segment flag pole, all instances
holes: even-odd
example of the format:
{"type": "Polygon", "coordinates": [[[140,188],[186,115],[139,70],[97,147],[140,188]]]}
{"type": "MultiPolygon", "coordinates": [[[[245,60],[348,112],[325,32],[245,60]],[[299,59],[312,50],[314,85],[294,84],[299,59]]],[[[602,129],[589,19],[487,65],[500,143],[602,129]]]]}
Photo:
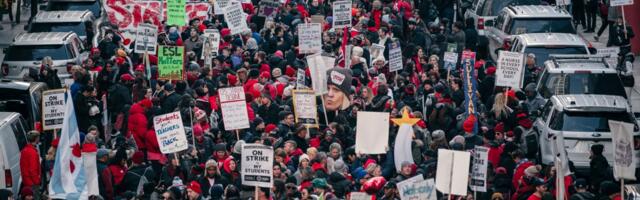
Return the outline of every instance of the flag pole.
{"type": "Polygon", "coordinates": [[[254,197],[255,195],[255,200],[258,200],[259,198],[259,190],[258,186],[255,186],[254,197]]]}
{"type": "Polygon", "coordinates": [[[239,131],[237,128],[235,131],[236,135],[236,137],[237,141],[241,140],[239,138],[239,131]]]}
{"type": "Polygon", "coordinates": [[[322,93],[320,96],[321,98],[323,110],[324,115],[325,119],[325,123],[328,128],[329,125],[328,120],[329,120],[327,116],[327,111],[325,105],[324,96],[322,93]]]}

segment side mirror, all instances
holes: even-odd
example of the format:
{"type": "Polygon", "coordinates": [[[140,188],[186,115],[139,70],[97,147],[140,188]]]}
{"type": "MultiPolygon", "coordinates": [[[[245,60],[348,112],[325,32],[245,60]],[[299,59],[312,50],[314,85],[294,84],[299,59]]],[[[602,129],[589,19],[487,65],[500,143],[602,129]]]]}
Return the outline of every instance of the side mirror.
{"type": "Polygon", "coordinates": [[[597,54],[597,49],[593,47],[589,47],[588,49],[590,54],[593,55],[597,54]]]}

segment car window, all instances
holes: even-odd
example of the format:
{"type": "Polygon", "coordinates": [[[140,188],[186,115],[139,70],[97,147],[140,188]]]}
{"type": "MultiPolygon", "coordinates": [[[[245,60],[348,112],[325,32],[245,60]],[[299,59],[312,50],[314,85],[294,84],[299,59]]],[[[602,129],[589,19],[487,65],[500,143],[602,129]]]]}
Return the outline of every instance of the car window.
{"type": "Polygon", "coordinates": [[[21,150],[27,143],[25,135],[26,131],[24,126],[23,125],[20,120],[20,118],[17,119],[19,120],[15,120],[11,123],[11,127],[13,131],[17,141],[20,148],[21,150]]]}
{"type": "Polygon", "coordinates": [[[554,54],[573,54],[571,55],[580,54],[589,54],[585,46],[571,46],[549,45],[546,46],[528,46],[525,50],[525,54],[533,53],[536,57],[535,60],[536,66],[543,66],[543,63],[548,59],[549,55],[554,54]]]}
{"type": "Polygon", "coordinates": [[[0,112],[15,112],[19,113],[23,116],[28,120],[33,119],[29,107],[31,100],[27,91],[22,90],[10,89],[0,89],[0,104],[0,112]]]}
{"type": "Polygon", "coordinates": [[[610,131],[608,123],[609,120],[620,121],[635,124],[634,129],[637,131],[638,128],[633,117],[630,113],[622,112],[565,112],[567,111],[559,113],[555,123],[552,129],[562,131],[594,132],[608,132],[610,131]]]}
{"type": "Polygon", "coordinates": [[[501,11],[497,18],[496,17],[495,27],[496,29],[501,30],[502,30],[505,19],[506,12],[505,11],[501,11]]]}
{"type": "Polygon", "coordinates": [[[475,11],[477,15],[482,16],[482,12],[485,4],[486,4],[486,0],[475,0],[477,3],[475,7],[474,6],[474,11],[475,11]]]}
{"type": "Polygon", "coordinates": [[[524,34],[525,33],[572,33],[572,34],[576,33],[571,21],[571,18],[514,18],[509,24],[505,31],[506,32],[512,35],[524,34]]]}
{"type": "Polygon", "coordinates": [[[53,2],[49,2],[49,10],[59,10],[66,11],[64,10],[75,11],[82,11],[87,10],[91,11],[96,18],[100,17],[101,15],[101,8],[100,1],[86,2],[62,2],[54,1],[56,2],[51,1],[53,2]]]}
{"type": "Polygon", "coordinates": [[[64,46],[68,49],[66,50],[69,51],[71,56],[69,57],[72,58],[76,58],[78,55],[77,48],[78,48],[73,42],[68,44],[67,44],[64,46]]]}
{"type": "Polygon", "coordinates": [[[41,105],[40,107],[42,100],[42,93],[45,88],[44,87],[40,87],[40,88],[35,90],[31,93],[32,97],[32,101],[36,103],[34,103],[32,104],[34,108],[35,112],[33,113],[37,114],[34,116],[35,120],[33,121],[41,121],[41,117],[40,114],[42,113],[41,110],[41,105]]]}
{"type": "Polygon", "coordinates": [[[67,22],[53,23],[47,22],[49,23],[34,23],[31,27],[30,32],[73,32],[81,36],[86,36],[87,34],[86,29],[83,23],[79,22],[67,22]]]}
{"type": "Polygon", "coordinates": [[[50,56],[54,60],[62,60],[69,59],[72,55],[68,48],[64,45],[22,45],[18,46],[11,46],[7,49],[7,53],[5,57],[5,61],[38,61],[42,60],[46,56],[50,56]]]}

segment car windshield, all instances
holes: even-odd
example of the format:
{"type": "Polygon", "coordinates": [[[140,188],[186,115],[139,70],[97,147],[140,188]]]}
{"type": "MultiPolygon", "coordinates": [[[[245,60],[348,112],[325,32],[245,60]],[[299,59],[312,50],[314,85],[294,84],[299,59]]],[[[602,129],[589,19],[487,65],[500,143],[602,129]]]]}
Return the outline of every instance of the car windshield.
{"type": "Polygon", "coordinates": [[[513,20],[507,32],[512,35],[524,34],[525,33],[570,33],[574,34],[576,32],[571,22],[571,18],[532,18],[530,19],[524,18],[513,20]]]}
{"type": "Polygon", "coordinates": [[[10,46],[7,50],[7,54],[5,57],[5,61],[38,61],[42,60],[46,56],[50,56],[54,60],[63,60],[71,58],[69,51],[64,45],[21,45],[19,46],[10,46]]]}
{"type": "Polygon", "coordinates": [[[31,27],[30,32],[75,32],[77,35],[82,36],[86,36],[87,34],[85,26],[80,22],[62,22],[60,23],[34,23],[31,27]]]}
{"type": "MultiPolygon", "coordinates": [[[[584,132],[610,132],[608,122],[610,120],[620,121],[629,123],[636,124],[633,117],[629,113],[623,112],[564,112],[558,114],[563,117],[559,117],[552,122],[551,128],[555,130],[569,131],[584,132]]],[[[635,131],[639,128],[635,126],[635,131]]]]}
{"type": "Polygon", "coordinates": [[[611,73],[604,74],[600,73],[578,73],[562,74],[554,73],[548,75],[548,77],[543,78],[544,83],[541,83],[543,88],[541,95],[546,98],[550,98],[551,96],[556,95],[556,92],[561,92],[564,94],[594,94],[613,95],[627,97],[626,93],[621,81],[617,74],[611,73]]]}
{"type": "Polygon", "coordinates": [[[0,89],[0,104],[0,112],[18,112],[28,120],[31,121],[31,117],[30,108],[33,106],[30,106],[30,99],[28,93],[28,91],[12,89],[0,89]]]}
{"type": "Polygon", "coordinates": [[[587,49],[583,46],[538,46],[536,47],[527,47],[525,50],[525,54],[533,53],[536,57],[535,60],[536,66],[543,66],[544,61],[546,61],[551,54],[587,54],[587,49]]]}
{"type": "Polygon", "coordinates": [[[101,7],[99,1],[67,2],[59,2],[55,1],[57,2],[50,2],[50,5],[49,10],[56,11],[54,10],[71,11],[82,11],[87,10],[91,11],[96,18],[100,17],[101,13],[101,7]]]}
{"type": "Polygon", "coordinates": [[[484,14],[479,14],[482,16],[495,16],[504,8],[511,5],[538,5],[540,4],[540,0],[486,0],[491,3],[491,5],[489,9],[485,9],[484,8],[485,12],[484,14]]]}

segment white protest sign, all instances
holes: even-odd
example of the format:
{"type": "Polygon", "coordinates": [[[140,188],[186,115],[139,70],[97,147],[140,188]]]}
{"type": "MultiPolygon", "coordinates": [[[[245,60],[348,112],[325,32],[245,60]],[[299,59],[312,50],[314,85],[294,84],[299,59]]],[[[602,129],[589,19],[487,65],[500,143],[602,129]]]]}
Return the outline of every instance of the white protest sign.
{"type": "Polygon", "coordinates": [[[635,173],[636,159],[634,155],[634,142],[632,134],[634,130],[634,124],[623,122],[610,120],[608,121],[611,132],[613,142],[614,166],[614,178],[617,180],[623,179],[628,180],[636,180],[635,173]]]}
{"type": "Polygon", "coordinates": [[[524,54],[517,52],[499,51],[498,66],[496,72],[496,79],[495,86],[502,86],[514,88],[522,88],[524,72],[524,54]]]}
{"type": "Polygon", "coordinates": [[[274,158],[273,147],[259,144],[243,144],[241,153],[242,161],[241,170],[240,174],[241,174],[242,185],[251,186],[263,187],[267,188],[271,188],[273,184],[273,164],[274,158]]]}
{"type": "Polygon", "coordinates": [[[489,148],[481,146],[476,146],[474,151],[473,168],[472,166],[471,180],[470,185],[472,190],[480,192],[487,192],[487,178],[488,160],[488,156],[489,148]]]}
{"type": "MultiPolygon", "coordinates": [[[[209,56],[211,58],[217,56],[218,54],[220,39],[220,33],[216,31],[209,33],[205,32],[205,34],[203,34],[204,38],[203,45],[203,49],[202,58],[200,59],[205,59],[206,56],[209,56]]],[[[204,29],[207,30],[213,30],[211,29],[204,29]]]]}
{"type": "Polygon", "coordinates": [[[633,5],[634,3],[634,1],[632,0],[610,0],[610,6],[618,6],[633,5]]]}
{"type": "Polygon", "coordinates": [[[351,1],[335,1],[337,2],[333,2],[333,26],[332,26],[334,29],[338,29],[346,27],[351,27],[351,23],[352,17],[351,15],[352,5],[351,1]]]}
{"type": "Polygon", "coordinates": [[[65,89],[58,89],[56,90],[49,90],[42,92],[42,110],[43,130],[48,130],[61,129],[63,125],[63,121],[65,112],[65,89]]]}
{"type": "Polygon", "coordinates": [[[609,58],[605,58],[605,60],[610,66],[615,68],[617,66],[618,62],[618,55],[620,51],[620,48],[618,47],[612,47],[608,48],[601,48],[597,49],[597,55],[609,56],[609,58]]]}
{"type": "Polygon", "coordinates": [[[442,149],[438,149],[438,159],[436,175],[436,188],[441,192],[445,194],[462,195],[466,195],[469,175],[470,152],[461,151],[457,151],[442,149]]]}
{"type": "Polygon", "coordinates": [[[246,109],[245,95],[244,91],[242,87],[238,86],[239,87],[220,88],[218,92],[221,105],[222,116],[225,128],[226,131],[235,130],[249,128],[249,120],[247,108],[246,109]]]}
{"type": "Polygon", "coordinates": [[[445,64],[444,64],[445,69],[449,70],[453,70],[457,67],[456,66],[458,59],[458,53],[452,52],[445,52],[444,55],[444,59],[443,59],[445,64]]]}
{"type": "Polygon", "coordinates": [[[327,84],[326,73],[329,69],[325,63],[325,59],[319,54],[315,54],[313,55],[307,56],[307,63],[309,67],[311,76],[312,84],[313,89],[317,95],[321,95],[327,93],[327,84]]]}
{"type": "Polygon", "coordinates": [[[292,95],[293,93],[293,102],[295,121],[297,123],[301,123],[311,127],[318,127],[318,115],[317,110],[316,97],[315,93],[311,90],[293,90],[292,95]]]}
{"type": "Polygon", "coordinates": [[[269,18],[273,18],[276,16],[280,3],[278,2],[266,0],[261,0],[259,3],[259,7],[258,16],[266,17],[269,18]]]}
{"type": "Polygon", "coordinates": [[[218,15],[222,15],[224,13],[224,9],[229,5],[231,4],[231,0],[215,0],[214,7],[214,14],[218,15]]]}
{"type": "Polygon", "coordinates": [[[240,34],[246,32],[250,32],[250,30],[247,24],[246,15],[243,11],[240,3],[233,3],[225,8],[224,9],[224,18],[230,30],[232,35],[240,34]]]}
{"type": "Polygon", "coordinates": [[[384,58],[383,54],[384,52],[385,47],[384,45],[376,44],[374,42],[370,48],[370,58],[369,63],[372,64],[375,59],[379,57],[383,57],[384,58]]]}
{"type": "Polygon", "coordinates": [[[188,149],[188,142],[180,113],[179,111],[166,114],[157,116],[153,118],[154,128],[156,132],[157,139],[160,149],[163,154],[175,153],[184,150],[188,149]]]}
{"type": "Polygon", "coordinates": [[[435,184],[433,179],[428,179],[426,180],[406,180],[401,182],[397,184],[398,191],[401,199],[422,200],[436,200],[437,198],[435,184]]]}
{"type": "Polygon", "coordinates": [[[149,24],[139,24],[136,33],[137,31],[134,49],[135,53],[145,53],[145,48],[149,55],[156,55],[157,35],[158,31],[156,26],[149,24]]]}
{"type": "Polygon", "coordinates": [[[317,53],[322,51],[322,37],[321,39],[322,31],[321,24],[317,23],[307,23],[303,24],[298,24],[297,26],[299,45],[299,52],[305,54],[313,53],[317,53]]]}
{"type": "Polygon", "coordinates": [[[367,193],[363,192],[351,192],[350,195],[350,200],[370,200],[372,199],[372,195],[368,195],[367,193]]]}
{"type": "Polygon", "coordinates": [[[388,112],[370,112],[358,111],[357,114],[356,139],[355,150],[357,153],[364,154],[385,154],[387,150],[388,146],[389,128],[389,119],[390,117],[388,112]]]}
{"type": "Polygon", "coordinates": [[[399,42],[395,42],[388,45],[390,46],[389,53],[389,71],[392,72],[402,70],[403,66],[402,59],[402,55],[401,48],[399,42]]]}
{"type": "Polygon", "coordinates": [[[296,89],[301,89],[306,88],[305,81],[306,83],[305,76],[305,70],[301,69],[299,69],[297,70],[296,79],[296,89]]]}

